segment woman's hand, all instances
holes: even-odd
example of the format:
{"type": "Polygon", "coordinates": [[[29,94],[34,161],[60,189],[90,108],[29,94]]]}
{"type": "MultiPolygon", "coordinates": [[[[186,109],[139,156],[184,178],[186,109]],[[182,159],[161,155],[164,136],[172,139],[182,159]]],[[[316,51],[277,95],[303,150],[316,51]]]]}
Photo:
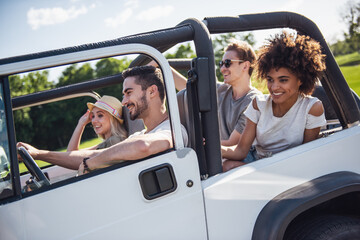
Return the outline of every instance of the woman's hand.
{"type": "Polygon", "coordinates": [[[80,118],[78,122],[79,125],[84,126],[91,122],[90,114],[90,110],[87,110],[85,114],[82,116],[80,118]]]}
{"type": "Polygon", "coordinates": [[[85,114],[82,116],[80,118],[76,127],[68,144],[67,151],[70,151],[79,150],[79,148],[81,137],[83,133],[84,129],[87,124],[91,122],[91,114],[90,110],[87,110],[85,114]]]}
{"type": "MultiPolygon", "coordinates": [[[[21,147],[21,146],[25,148],[31,156],[35,159],[37,159],[38,155],[39,155],[39,151],[38,149],[34,147],[29,144],[21,142],[18,142],[17,144],[17,148],[21,147]]],[[[21,154],[18,154],[18,158],[19,160],[23,160],[20,155],[21,154]]]]}

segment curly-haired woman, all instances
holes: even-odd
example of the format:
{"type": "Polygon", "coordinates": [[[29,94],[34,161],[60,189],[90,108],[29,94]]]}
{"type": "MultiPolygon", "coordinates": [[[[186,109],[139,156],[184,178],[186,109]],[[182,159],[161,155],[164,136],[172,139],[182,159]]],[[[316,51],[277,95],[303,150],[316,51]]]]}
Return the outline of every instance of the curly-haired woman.
{"type": "Polygon", "coordinates": [[[325,56],[321,51],[321,47],[319,43],[307,36],[290,34],[285,31],[271,39],[258,51],[257,71],[258,77],[267,80],[267,86],[269,91],[268,95],[258,96],[252,101],[245,113],[247,120],[243,135],[236,146],[230,147],[222,147],[222,156],[229,160],[223,161],[223,170],[226,171],[233,168],[255,160],[270,156],[281,151],[297,146],[303,143],[309,142],[317,138],[319,134],[321,126],[326,124],[322,102],[316,98],[310,96],[320,75],[325,69],[325,56]],[[255,148],[250,151],[252,145],[255,139],[255,148]],[[251,154],[247,155],[249,150],[251,154]]]}

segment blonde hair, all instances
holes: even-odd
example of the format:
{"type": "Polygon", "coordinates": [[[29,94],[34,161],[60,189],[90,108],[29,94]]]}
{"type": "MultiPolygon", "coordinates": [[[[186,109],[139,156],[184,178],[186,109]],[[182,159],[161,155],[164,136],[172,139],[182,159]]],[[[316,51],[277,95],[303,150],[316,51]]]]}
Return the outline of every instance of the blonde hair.
{"type": "MultiPolygon", "coordinates": [[[[109,114],[110,118],[110,126],[111,136],[117,136],[122,138],[123,139],[127,138],[128,137],[128,133],[126,129],[125,130],[125,125],[120,123],[113,115],[106,112],[106,114],[109,114]]],[[[103,134],[99,134],[98,136],[105,140],[105,135],[103,134]]]]}
{"type": "Polygon", "coordinates": [[[118,136],[123,138],[124,139],[128,137],[128,133],[126,129],[125,130],[125,125],[120,123],[116,118],[112,116],[111,121],[110,119],[111,129],[111,135],[114,136],[118,136]]]}

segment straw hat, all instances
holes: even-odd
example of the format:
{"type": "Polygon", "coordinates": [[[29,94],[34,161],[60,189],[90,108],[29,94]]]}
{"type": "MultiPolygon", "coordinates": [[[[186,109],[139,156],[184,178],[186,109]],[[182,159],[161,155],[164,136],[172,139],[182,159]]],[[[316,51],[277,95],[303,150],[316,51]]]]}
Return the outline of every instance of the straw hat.
{"type": "Polygon", "coordinates": [[[89,110],[92,111],[93,107],[97,107],[106,111],[116,118],[121,124],[123,123],[123,119],[121,119],[122,115],[122,105],[120,101],[117,98],[110,96],[105,95],[99,99],[95,104],[93,103],[88,102],[87,105],[89,110]]]}

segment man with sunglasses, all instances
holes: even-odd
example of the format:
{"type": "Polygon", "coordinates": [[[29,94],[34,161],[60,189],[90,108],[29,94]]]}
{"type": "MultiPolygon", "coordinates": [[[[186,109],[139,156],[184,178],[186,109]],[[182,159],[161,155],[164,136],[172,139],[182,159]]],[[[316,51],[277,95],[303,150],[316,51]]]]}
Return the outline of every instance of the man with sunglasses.
{"type": "MultiPolygon", "coordinates": [[[[218,106],[220,119],[220,130],[221,144],[225,146],[231,146],[237,144],[245,126],[246,119],[243,113],[256,95],[263,93],[251,86],[251,75],[253,71],[253,66],[256,60],[255,50],[246,42],[240,41],[234,41],[224,48],[224,54],[222,59],[219,63],[220,70],[224,78],[224,83],[218,82],[217,84],[218,96],[218,106]]],[[[186,79],[179,73],[172,69],[176,88],[180,91],[182,89],[186,87],[186,79]]]]}
{"type": "Polygon", "coordinates": [[[224,78],[224,83],[217,83],[220,123],[220,128],[221,144],[225,146],[230,146],[238,143],[238,141],[244,129],[246,119],[243,113],[252,100],[255,96],[262,93],[255,88],[251,86],[251,77],[253,70],[253,66],[256,60],[255,50],[246,42],[240,41],[234,41],[224,48],[224,54],[222,59],[219,63],[220,71],[224,78]]]}

